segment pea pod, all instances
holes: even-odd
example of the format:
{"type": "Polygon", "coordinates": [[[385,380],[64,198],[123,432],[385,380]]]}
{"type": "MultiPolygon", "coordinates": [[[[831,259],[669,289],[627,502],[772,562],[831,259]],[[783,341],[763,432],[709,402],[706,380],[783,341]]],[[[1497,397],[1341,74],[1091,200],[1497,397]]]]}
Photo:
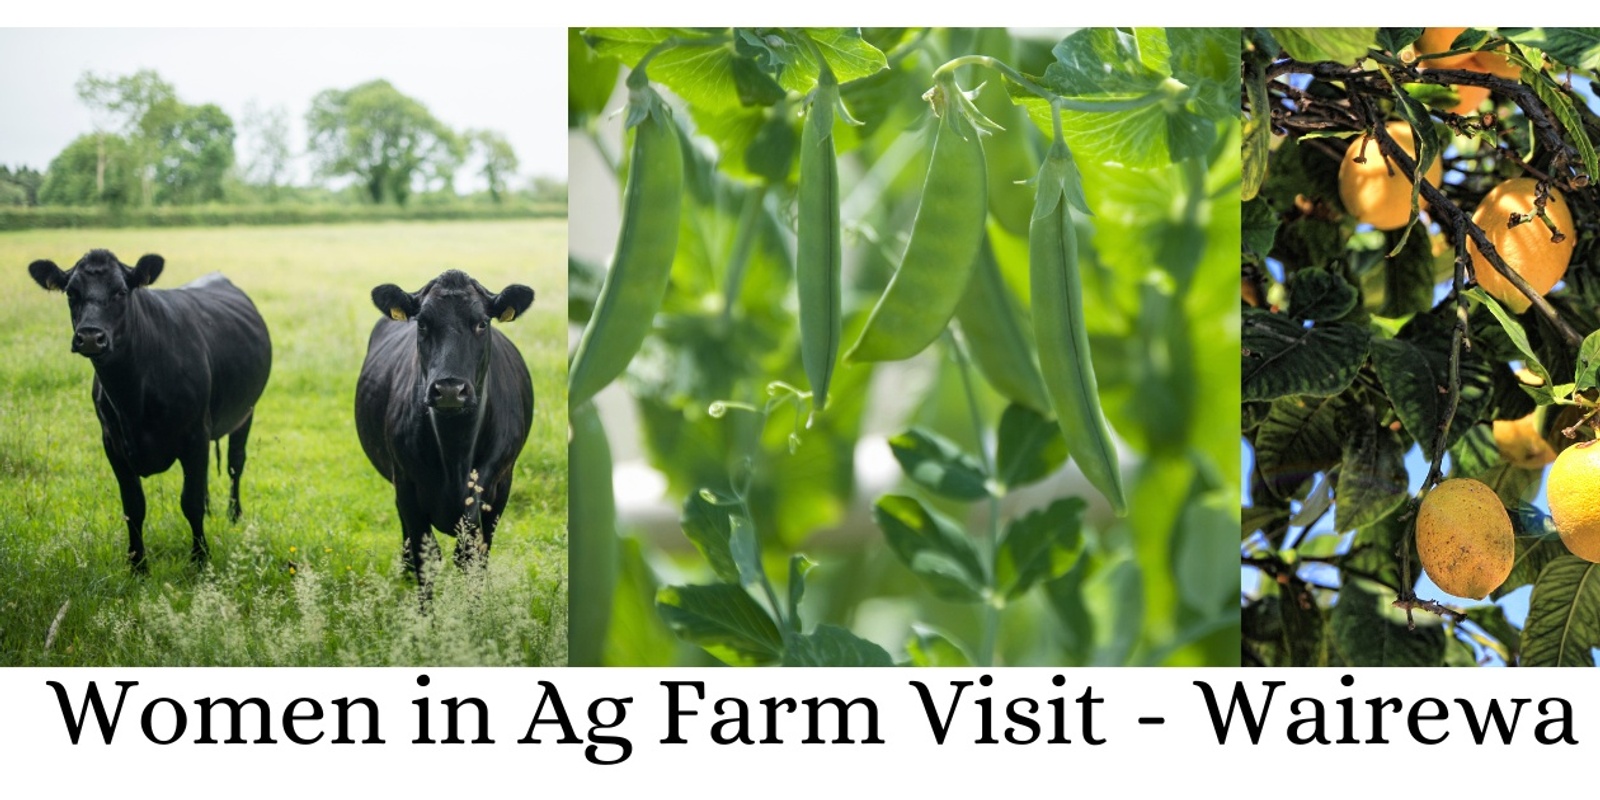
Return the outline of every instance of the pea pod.
{"type": "Polygon", "coordinates": [[[605,431],[592,403],[585,403],[571,411],[569,448],[568,603],[568,663],[573,666],[600,666],[609,628],[613,594],[618,567],[618,546],[612,478],[612,459],[605,431]]]}
{"type": "Polygon", "coordinates": [[[1090,482],[1109,500],[1119,517],[1127,511],[1115,446],[1100,405],[1097,383],[1090,355],[1077,262],[1076,234],[1071,216],[1071,206],[1084,207],[1077,169],[1063,140],[1057,138],[1041,168],[1036,188],[1035,205],[1029,228],[1030,269],[1033,321],[1042,375],[1071,457],[1090,482]]]}
{"type": "Polygon", "coordinates": [[[797,231],[798,244],[796,270],[798,290],[802,362],[813,393],[813,409],[824,409],[841,339],[842,302],[841,283],[842,246],[837,165],[833,133],[834,110],[840,101],[839,86],[829,70],[823,70],[806,116],[801,139],[797,231]]]}
{"type": "Polygon", "coordinates": [[[577,347],[570,370],[568,392],[569,410],[582,404],[622,374],[647,335],[665,293],[677,245],[683,178],[683,163],[676,130],[667,105],[649,85],[642,70],[635,70],[628,78],[629,95],[625,126],[635,128],[623,205],[621,229],[614,256],[596,302],[595,309],[577,347]]]}
{"type": "Polygon", "coordinates": [[[955,314],[967,339],[973,360],[988,382],[1007,398],[1045,414],[1051,413],[1050,401],[1035,361],[1033,344],[1021,323],[1022,316],[1018,305],[1005,285],[986,236],[981,245],[970,282],[957,307],[955,314]]]}
{"type": "Polygon", "coordinates": [[[851,362],[870,362],[907,359],[922,351],[944,331],[970,281],[983,235],[986,216],[986,183],[984,157],[977,127],[963,109],[968,104],[952,81],[938,84],[932,96],[936,106],[943,106],[921,199],[903,261],[871,313],[858,341],[845,356],[851,362]]]}

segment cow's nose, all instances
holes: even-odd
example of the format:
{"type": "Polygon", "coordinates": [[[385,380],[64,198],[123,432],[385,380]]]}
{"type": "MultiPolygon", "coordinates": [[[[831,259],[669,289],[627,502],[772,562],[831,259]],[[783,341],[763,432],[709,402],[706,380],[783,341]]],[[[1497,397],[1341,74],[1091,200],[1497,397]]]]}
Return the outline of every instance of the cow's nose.
{"type": "Polygon", "coordinates": [[[101,353],[107,348],[108,342],[107,334],[101,329],[90,327],[80,327],[75,333],[72,346],[73,352],[89,355],[96,355],[101,353]]]}
{"type": "Polygon", "coordinates": [[[432,383],[429,399],[432,406],[441,409],[460,409],[470,400],[471,391],[469,386],[464,380],[456,379],[446,379],[432,383]]]}

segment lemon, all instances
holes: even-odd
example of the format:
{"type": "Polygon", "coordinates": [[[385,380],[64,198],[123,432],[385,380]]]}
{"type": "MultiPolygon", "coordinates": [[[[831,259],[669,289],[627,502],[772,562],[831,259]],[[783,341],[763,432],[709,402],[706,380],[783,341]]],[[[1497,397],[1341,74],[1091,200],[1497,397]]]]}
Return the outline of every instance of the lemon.
{"type": "Polygon", "coordinates": [[[1547,492],[1550,511],[1555,525],[1566,548],[1576,556],[1592,562],[1600,562],[1600,442],[1589,441],[1567,447],[1557,458],[1550,471],[1547,492]]]}
{"type": "Polygon", "coordinates": [[[1495,492],[1482,482],[1471,479],[1451,479],[1442,482],[1425,496],[1417,517],[1416,536],[1419,558],[1424,570],[1439,588],[1458,597],[1481,599],[1503,583],[1511,572],[1515,553],[1513,528],[1508,514],[1495,492]]]}
{"type": "MultiPolygon", "coordinates": [[[[1417,54],[1427,54],[1447,51],[1456,37],[1467,29],[1463,27],[1457,28],[1426,28],[1413,46],[1417,54]]],[[[1471,68],[1468,64],[1476,54],[1471,52],[1423,61],[1421,65],[1427,68],[1445,68],[1464,69],[1471,68]]]]}
{"type": "MultiPolygon", "coordinates": [[[[1404,226],[1410,217],[1411,184],[1395,165],[1382,158],[1377,140],[1358,135],[1349,146],[1339,170],[1340,195],[1346,210],[1359,221],[1383,230],[1391,230],[1404,226]],[[1363,154],[1365,163],[1354,160],[1363,154]]],[[[1416,148],[1411,129],[1407,123],[1396,121],[1386,124],[1387,132],[1405,152],[1415,158],[1416,148]]],[[[1442,163],[1436,159],[1426,174],[1427,181],[1438,187],[1442,174],[1442,163]]]]}
{"type": "MultiPolygon", "coordinates": [[[[1511,228],[1509,222],[1513,214],[1530,214],[1533,210],[1537,182],[1531,178],[1514,178],[1501,183],[1488,193],[1473,214],[1472,218],[1508,265],[1525,279],[1542,296],[1563,278],[1576,243],[1576,233],[1569,207],[1560,192],[1552,188],[1545,209],[1551,220],[1564,237],[1561,242],[1552,242],[1552,230],[1539,217],[1511,228]]],[[[1468,249],[1472,256],[1476,279],[1483,289],[1516,313],[1522,313],[1532,302],[1513,286],[1482,256],[1475,243],[1469,240],[1468,249]]]]}
{"type": "Polygon", "coordinates": [[[1514,466],[1527,469],[1541,469],[1556,459],[1556,453],[1538,430],[1535,412],[1517,420],[1495,420],[1493,424],[1493,435],[1501,457],[1514,466]]]}
{"type": "Polygon", "coordinates": [[[1458,93],[1459,103],[1451,109],[1451,113],[1466,115],[1476,112],[1483,102],[1490,95],[1489,88],[1469,85],[1453,85],[1453,89],[1458,93]]]}
{"type": "Polygon", "coordinates": [[[1473,54],[1472,63],[1459,67],[1482,72],[1488,72],[1503,78],[1514,79],[1520,78],[1521,68],[1512,62],[1505,56],[1495,52],[1482,51],[1473,54]]]}

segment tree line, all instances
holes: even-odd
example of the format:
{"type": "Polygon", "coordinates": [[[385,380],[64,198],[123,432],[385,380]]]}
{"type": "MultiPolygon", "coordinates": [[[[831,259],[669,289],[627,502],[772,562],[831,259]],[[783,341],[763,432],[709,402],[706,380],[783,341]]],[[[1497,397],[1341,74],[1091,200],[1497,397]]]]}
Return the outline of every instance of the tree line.
{"type": "Polygon", "coordinates": [[[355,202],[404,206],[421,195],[456,197],[455,179],[469,162],[486,183],[485,197],[496,205],[517,194],[543,200],[565,199],[565,186],[542,178],[514,187],[519,161],[511,145],[500,132],[479,129],[455,130],[432,115],[425,105],[380,78],[348,89],[328,89],[315,96],[306,115],[307,149],[315,181],[312,185],[294,185],[292,165],[295,155],[285,109],[248,106],[239,122],[215,104],[189,104],[154,70],[141,70],[128,76],[103,76],[86,71],[75,86],[78,97],[91,111],[94,130],[71,141],[42,173],[28,166],[0,167],[0,206],[94,206],[124,209],[216,203],[355,202]],[[235,146],[242,128],[253,145],[242,161],[235,146]]]}

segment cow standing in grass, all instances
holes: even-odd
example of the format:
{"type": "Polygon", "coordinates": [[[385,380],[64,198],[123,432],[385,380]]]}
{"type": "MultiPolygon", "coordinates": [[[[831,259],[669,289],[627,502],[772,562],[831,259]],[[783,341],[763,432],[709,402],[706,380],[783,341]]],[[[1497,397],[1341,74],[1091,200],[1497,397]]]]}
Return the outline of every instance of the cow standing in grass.
{"type": "Polygon", "coordinates": [[[192,560],[203,563],[208,553],[203,521],[207,505],[207,469],[210,444],[228,435],[228,472],[232,482],[229,506],[230,519],[236,522],[241,513],[239,486],[254,409],[270,373],[271,347],[267,327],[249,298],[219,273],[212,273],[171,291],[148,289],[162,272],[164,261],[159,255],[144,255],[131,269],[106,250],[92,250],[66,272],[47,259],[29,265],[29,273],[43,289],[66,292],[73,326],[72,351],[88,358],[94,366],[93,397],[105,451],[118,482],[129,535],[129,557],[135,570],[146,571],[143,529],[146,507],[141,478],[167,471],[176,460],[185,472],[180,505],[192,531],[192,560]]]}
{"type": "Polygon", "coordinates": [[[464,272],[450,270],[411,294],[390,283],[373,289],[372,300],[385,315],[373,329],[356,389],[356,427],[364,450],[377,471],[393,484],[407,567],[420,581],[424,542],[436,557],[439,550],[431,529],[458,537],[454,561],[463,566],[486,555],[511,488],[513,467],[530,431],[534,402],[533,384],[519,350],[490,323],[511,321],[523,314],[534,300],[534,291],[517,283],[494,295],[464,272]]]}

